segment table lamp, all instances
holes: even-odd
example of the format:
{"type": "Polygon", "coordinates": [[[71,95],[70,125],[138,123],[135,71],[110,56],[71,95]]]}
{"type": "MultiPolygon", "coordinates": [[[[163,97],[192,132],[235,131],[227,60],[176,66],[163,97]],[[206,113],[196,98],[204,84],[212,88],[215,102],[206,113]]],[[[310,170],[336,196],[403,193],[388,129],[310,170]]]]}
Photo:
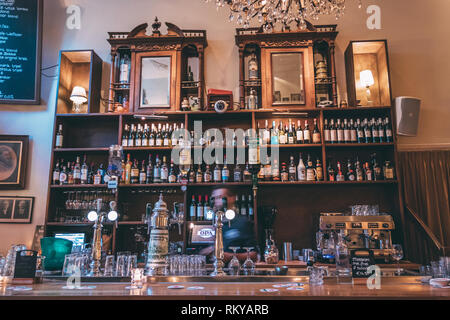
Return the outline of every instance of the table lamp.
{"type": "Polygon", "coordinates": [[[73,103],[73,109],[72,107],[73,112],[78,113],[82,113],[81,106],[88,101],[86,92],[85,88],[84,88],[80,86],[75,86],[72,91],[70,98],[70,99],[73,103]]]}
{"type": "Polygon", "coordinates": [[[363,86],[367,88],[366,92],[368,103],[368,105],[372,105],[371,96],[370,86],[374,85],[374,79],[371,70],[364,70],[360,72],[360,81],[362,85],[363,86]]]}

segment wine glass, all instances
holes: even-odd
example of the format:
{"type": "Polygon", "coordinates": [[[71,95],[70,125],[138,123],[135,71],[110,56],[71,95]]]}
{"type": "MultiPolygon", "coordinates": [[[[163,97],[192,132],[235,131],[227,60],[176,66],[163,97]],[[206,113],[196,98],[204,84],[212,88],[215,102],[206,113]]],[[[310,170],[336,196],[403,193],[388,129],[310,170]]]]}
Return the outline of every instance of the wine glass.
{"type": "Polygon", "coordinates": [[[392,257],[393,259],[397,261],[397,275],[401,275],[401,270],[399,265],[399,261],[403,258],[403,250],[401,245],[399,244],[393,244],[392,257]]]}
{"type": "Polygon", "coordinates": [[[255,274],[254,273],[255,265],[253,261],[250,258],[250,251],[254,249],[254,247],[243,247],[247,252],[247,258],[243,264],[242,267],[244,274],[249,275],[255,274]]]}
{"type": "Polygon", "coordinates": [[[233,257],[230,262],[229,261],[228,267],[230,271],[230,275],[237,275],[239,274],[240,264],[238,258],[237,260],[236,251],[241,248],[239,247],[229,247],[233,252],[233,257]]]}

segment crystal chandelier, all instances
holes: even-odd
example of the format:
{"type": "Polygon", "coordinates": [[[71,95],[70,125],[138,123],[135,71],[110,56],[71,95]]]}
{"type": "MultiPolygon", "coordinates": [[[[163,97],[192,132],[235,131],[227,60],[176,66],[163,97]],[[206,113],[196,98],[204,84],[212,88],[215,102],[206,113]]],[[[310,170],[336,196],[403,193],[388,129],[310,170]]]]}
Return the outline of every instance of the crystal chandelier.
{"type": "MultiPolygon", "coordinates": [[[[294,23],[301,29],[307,28],[307,19],[316,20],[323,15],[333,15],[338,19],[344,14],[345,6],[345,0],[214,0],[218,8],[228,5],[230,9],[229,22],[236,20],[237,24],[242,26],[248,28],[252,19],[256,18],[260,24],[262,24],[263,31],[269,33],[273,31],[274,25],[278,23],[282,25],[283,29],[287,28],[294,23]]],[[[359,4],[359,8],[361,8],[361,0],[358,0],[359,4]]],[[[207,2],[211,2],[211,0],[204,0],[207,2]]]]}

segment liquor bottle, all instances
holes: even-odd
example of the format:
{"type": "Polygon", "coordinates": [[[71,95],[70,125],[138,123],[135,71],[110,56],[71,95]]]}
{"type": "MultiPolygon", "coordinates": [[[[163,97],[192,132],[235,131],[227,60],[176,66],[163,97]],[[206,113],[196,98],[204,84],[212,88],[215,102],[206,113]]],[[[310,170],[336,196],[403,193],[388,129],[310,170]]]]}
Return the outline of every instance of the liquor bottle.
{"type": "Polygon", "coordinates": [[[238,163],[235,167],[233,174],[233,181],[236,182],[241,182],[242,180],[242,172],[241,167],[238,163]]]}
{"type": "Polygon", "coordinates": [[[386,142],[388,143],[392,143],[393,141],[393,137],[392,128],[389,119],[389,117],[386,117],[384,124],[384,128],[386,135],[386,142]]]}
{"type": "Polygon", "coordinates": [[[373,141],[372,138],[372,132],[369,121],[366,119],[364,119],[364,127],[365,143],[371,143],[373,141]]]}
{"type": "Polygon", "coordinates": [[[144,128],[141,140],[141,146],[144,147],[148,147],[149,143],[149,131],[147,122],[144,126],[144,128]]]}
{"type": "Polygon", "coordinates": [[[192,198],[190,208],[190,221],[196,221],[197,207],[197,205],[195,199],[195,195],[193,195],[192,198]]]}
{"type": "Polygon", "coordinates": [[[68,179],[67,172],[67,167],[65,166],[63,166],[61,171],[60,172],[59,179],[59,183],[60,185],[64,185],[68,184],[67,177],[68,179]]]}
{"type": "Polygon", "coordinates": [[[101,177],[101,184],[105,183],[104,179],[106,171],[105,169],[104,171],[103,164],[102,162],[99,166],[98,170],[96,170],[100,173],[101,177]]]}
{"type": "Polygon", "coordinates": [[[347,180],[350,181],[355,181],[356,177],[355,178],[355,173],[353,169],[352,163],[351,163],[350,159],[348,159],[347,166],[347,174],[346,172],[347,180]]]}
{"type": "Polygon", "coordinates": [[[372,181],[373,179],[373,172],[368,162],[366,162],[364,166],[365,170],[365,179],[368,181],[372,181]]]}
{"type": "Polygon", "coordinates": [[[94,163],[91,163],[90,167],[88,180],[88,184],[94,184],[94,175],[95,177],[94,163]]]}
{"type": "Polygon", "coordinates": [[[211,218],[208,214],[208,213],[210,210],[210,205],[208,195],[205,195],[205,200],[203,208],[203,216],[204,220],[212,220],[212,215],[211,218]]]}
{"type": "Polygon", "coordinates": [[[279,144],[278,135],[278,130],[275,124],[275,121],[273,121],[272,124],[271,135],[271,139],[270,143],[273,145],[277,145],[279,144]]]}
{"type": "Polygon", "coordinates": [[[167,183],[168,181],[169,169],[167,163],[166,156],[163,156],[163,162],[161,168],[161,176],[160,176],[162,184],[163,183],[167,183]]]}
{"type": "Polygon", "coordinates": [[[306,168],[302,158],[302,154],[300,152],[299,163],[297,167],[298,177],[299,182],[300,181],[305,181],[307,180],[306,173],[306,168]]]}
{"type": "Polygon", "coordinates": [[[252,197],[253,196],[249,195],[248,206],[248,214],[249,220],[253,221],[254,217],[254,213],[252,197]]]}
{"type": "Polygon", "coordinates": [[[291,181],[296,181],[297,175],[297,169],[295,165],[294,158],[295,157],[291,155],[290,157],[290,161],[288,171],[288,180],[291,181]]]}
{"type": "Polygon", "coordinates": [[[81,182],[81,171],[80,158],[78,155],[76,158],[76,162],[73,168],[73,176],[74,184],[80,184],[81,182]]]}
{"type": "Polygon", "coordinates": [[[375,118],[372,118],[371,121],[372,140],[373,143],[379,143],[378,128],[376,124],[375,118]]]}
{"type": "Polygon", "coordinates": [[[386,160],[383,167],[383,171],[384,179],[387,180],[394,180],[395,176],[395,173],[394,168],[391,163],[391,161],[386,160]]]}
{"type": "Polygon", "coordinates": [[[328,119],[325,119],[324,122],[324,137],[325,143],[331,143],[331,134],[330,129],[328,125],[328,119]]]}
{"type": "Polygon", "coordinates": [[[73,170],[72,163],[70,162],[68,162],[67,169],[67,184],[74,184],[73,175],[73,170]]]}
{"type": "Polygon", "coordinates": [[[336,181],[335,172],[335,171],[331,163],[331,160],[329,160],[328,163],[328,167],[327,171],[328,177],[328,181],[336,181]]]}
{"type": "Polygon", "coordinates": [[[179,141],[177,135],[178,134],[173,134],[178,131],[178,127],[177,124],[174,124],[173,131],[171,133],[171,137],[170,135],[171,141],[171,146],[175,146],[174,147],[178,146],[179,141]]]}
{"type": "Polygon", "coordinates": [[[341,119],[337,119],[336,132],[337,130],[337,143],[344,143],[344,128],[342,122],[341,124],[341,119]]]}
{"type": "Polygon", "coordinates": [[[230,181],[229,180],[230,173],[226,162],[226,157],[224,157],[224,163],[221,174],[222,176],[222,182],[226,183],[226,182],[230,181]]]}
{"type": "Polygon", "coordinates": [[[350,143],[351,141],[351,136],[350,127],[349,127],[347,119],[345,117],[344,122],[344,142],[346,143],[350,143]]]}
{"type": "Polygon", "coordinates": [[[252,180],[252,175],[249,169],[249,165],[247,161],[245,167],[243,174],[243,181],[246,182],[251,182],[252,180]]]}
{"type": "Polygon", "coordinates": [[[216,158],[216,163],[213,172],[213,178],[214,182],[222,182],[222,174],[221,169],[218,163],[218,161],[216,158]]]}
{"type": "Polygon", "coordinates": [[[376,159],[376,155],[375,153],[371,155],[372,168],[373,172],[373,176],[375,181],[379,181],[382,180],[382,170],[376,159]]]}
{"type": "Polygon", "coordinates": [[[170,145],[170,138],[169,140],[170,134],[169,135],[170,129],[170,127],[166,124],[163,136],[163,146],[165,147],[169,147],[170,145]]]}
{"type": "Polygon", "coordinates": [[[139,183],[139,170],[138,166],[137,161],[138,160],[134,159],[133,164],[131,169],[130,182],[131,184],[135,184],[139,183]]]}
{"type": "Polygon", "coordinates": [[[316,177],[317,181],[323,181],[324,177],[323,176],[323,170],[322,165],[320,159],[317,159],[316,163],[316,167],[315,169],[316,173],[316,177]]]}
{"type": "Polygon", "coordinates": [[[175,161],[171,160],[170,168],[168,178],[168,182],[171,183],[176,183],[177,179],[176,171],[175,167],[174,162],[175,161]]]}
{"type": "Polygon", "coordinates": [[[123,84],[129,83],[130,67],[130,59],[128,54],[124,54],[121,58],[120,65],[120,69],[119,67],[120,72],[119,81],[122,85],[123,84]]]}
{"type": "Polygon", "coordinates": [[[358,117],[357,122],[357,142],[360,143],[364,143],[365,141],[365,136],[363,126],[362,128],[360,120],[358,117]]]}
{"type": "Polygon", "coordinates": [[[146,171],[145,160],[143,160],[142,163],[141,170],[139,174],[139,184],[145,184],[147,180],[146,171]]]}
{"type": "Polygon", "coordinates": [[[378,128],[378,140],[381,144],[382,143],[386,142],[386,137],[383,123],[381,117],[380,119],[379,117],[377,126],[378,128]]]}
{"type": "Polygon", "coordinates": [[[279,143],[280,144],[286,144],[287,142],[286,136],[284,130],[282,121],[280,121],[279,126],[278,132],[279,138],[278,137],[279,143]]]}
{"type": "Polygon", "coordinates": [[[150,184],[153,183],[153,177],[154,169],[153,167],[151,154],[149,154],[148,164],[146,170],[146,184],[150,184]]]}
{"type": "Polygon", "coordinates": [[[132,165],[130,157],[130,154],[127,154],[127,161],[125,167],[125,184],[130,184],[131,180],[131,169],[132,165]]]}
{"type": "Polygon", "coordinates": [[[102,182],[102,175],[100,170],[98,169],[95,175],[94,174],[94,179],[93,181],[94,185],[100,185],[102,182]]]}
{"type": "Polygon", "coordinates": [[[240,214],[243,216],[247,216],[248,213],[247,208],[247,202],[245,196],[246,195],[242,195],[242,201],[240,203],[240,214]]]}
{"type": "Polygon", "coordinates": [[[356,180],[358,181],[362,181],[364,180],[364,176],[363,169],[362,170],[360,162],[358,158],[358,156],[355,163],[356,180]]]}
{"type": "Polygon", "coordinates": [[[234,208],[233,208],[235,212],[236,216],[237,216],[241,215],[240,206],[241,208],[240,202],[239,195],[236,194],[235,199],[234,208]]]}
{"type": "Polygon", "coordinates": [[[321,143],[321,137],[320,132],[317,125],[317,120],[315,117],[314,121],[314,125],[312,137],[312,142],[316,144],[321,143]]]}
{"type": "Polygon", "coordinates": [[[252,53],[249,61],[248,62],[248,74],[249,80],[257,80],[258,78],[258,63],[257,58],[255,53],[252,53]]]}
{"type": "Polygon", "coordinates": [[[81,184],[87,184],[88,182],[88,166],[86,162],[86,155],[84,155],[83,165],[81,167],[80,180],[81,184]]]}
{"type": "Polygon", "coordinates": [[[304,143],[303,130],[301,126],[301,122],[299,119],[297,123],[296,140],[297,145],[298,144],[302,144],[304,143]]]}
{"type": "Polygon", "coordinates": [[[258,108],[258,99],[257,94],[255,89],[251,88],[249,94],[247,98],[247,109],[253,110],[258,108]]]}
{"type": "Polygon", "coordinates": [[[162,146],[163,142],[161,131],[162,130],[161,127],[161,122],[160,124],[159,122],[158,127],[155,138],[155,146],[160,147],[162,146]]]}
{"type": "Polygon", "coordinates": [[[63,146],[63,125],[61,124],[59,124],[57,133],[56,134],[55,148],[62,148],[63,146]]]}
{"type": "Polygon", "coordinates": [[[281,181],[284,182],[285,182],[289,181],[289,174],[286,163],[284,162],[283,162],[281,167],[281,171],[280,173],[281,177],[281,181]]]}
{"type": "Polygon", "coordinates": [[[268,120],[265,120],[265,127],[263,133],[263,144],[270,144],[271,136],[270,129],[268,127],[268,120]]]}
{"type": "Polygon", "coordinates": [[[196,182],[196,172],[195,172],[193,164],[191,162],[190,167],[188,173],[188,181],[191,185],[192,184],[196,182]]]}
{"type": "Polygon", "coordinates": [[[264,165],[264,170],[262,174],[262,178],[266,181],[271,181],[272,179],[272,166],[270,162],[264,165]]]}
{"type": "Polygon", "coordinates": [[[340,162],[338,160],[337,165],[337,170],[336,181],[341,182],[341,181],[345,181],[345,178],[342,172],[342,170],[340,162]]]}
{"type": "Polygon", "coordinates": [[[305,120],[305,126],[303,132],[303,139],[305,144],[307,144],[311,143],[311,139],[310,134],[309,125],[307,120],[305,120]]]}
{"type": "Polygon", "coordinates": [[[337,129],[334,122],[334,119],[331,119],[330,128],[330,142],[332,143],[336,143],[337,141],[337,129]]]}
{"type": "Polygon", "coordinates": [[[141,147],[142,145],[142,136],[143,136],[142,132],[142,128],[141,124],[138,124],[137,129],[135,140],[135,147],[141,147]]]}
{"type": "Polygon", "coordinates": [[[161,166],[160,162],[159,157],[160,156],[156,155],[155,166],[154,164],[153,173],[153,182],[156,183],[161,183],[161,166]]]}
{"type": "Polygon", "coordinates": [[[195,179],[196,183],[202,183],[203,181],[203,174],[202,170],[201,165],[198,165],[197,168],[195,179]]]}
{"type": "Polygon", "coordinates": [[[306,180],[309,181],[316,181],[316,174],[314,169],[312,160],[310,155],[308,153],[306,168],[306,180]]]}
{"type": "Polygon", "coordinates": [[[210,168],[209,164],[208,166],[207,164],[205,170],[204,175],[204,179],[202,180],[206,183],[210,183],[212,180],[212,174],[210,168]]]}
{"type": "Polygon", "coordinates": [[[154,124],[152,124],[150,133],[148,141],[148,146],[153,147],[156,145],[155,127],[154,124]]]}
{"type": "Polygon", "coordinates": [[[57,161],[55,165],[55,167],[53,171],[52,179],[52,183],[53,185],[57,185],[60,184],[60,165],[58,161],[57,161]]]}
{"type": "Polygon", "coordinates": [[[202,199],[200,194],[199,196],[199,200],[197,204],[197,221],[203,221],[204,208],[204,204],[202,203],[202,199]]]}
{"type": "Polygon", "coordinates": [[[293,127],[291,119],[289,119],[289,123],[288,136],[288,144],[295,144],[295,139],[293,127]]]}
{"type": "Polygon", "coordinates": [[[357,130],[353,120],[352,118],[350,121],[350,142],[353,143],[357,143],[358,141],[357,134],[357,130]]]}

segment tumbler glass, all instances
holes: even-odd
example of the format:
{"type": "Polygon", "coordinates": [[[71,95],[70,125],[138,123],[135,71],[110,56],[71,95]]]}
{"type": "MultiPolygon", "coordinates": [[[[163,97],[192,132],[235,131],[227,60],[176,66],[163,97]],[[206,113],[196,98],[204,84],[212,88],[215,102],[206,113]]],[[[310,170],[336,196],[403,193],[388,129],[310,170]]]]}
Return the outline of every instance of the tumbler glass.
{"type": "Polygon", "coordinates": [[[114,265],[115,259],[114,255],[107,255],[105,261],[104,276],[108,277],[112,277],[114,274],[114,265]]]}

